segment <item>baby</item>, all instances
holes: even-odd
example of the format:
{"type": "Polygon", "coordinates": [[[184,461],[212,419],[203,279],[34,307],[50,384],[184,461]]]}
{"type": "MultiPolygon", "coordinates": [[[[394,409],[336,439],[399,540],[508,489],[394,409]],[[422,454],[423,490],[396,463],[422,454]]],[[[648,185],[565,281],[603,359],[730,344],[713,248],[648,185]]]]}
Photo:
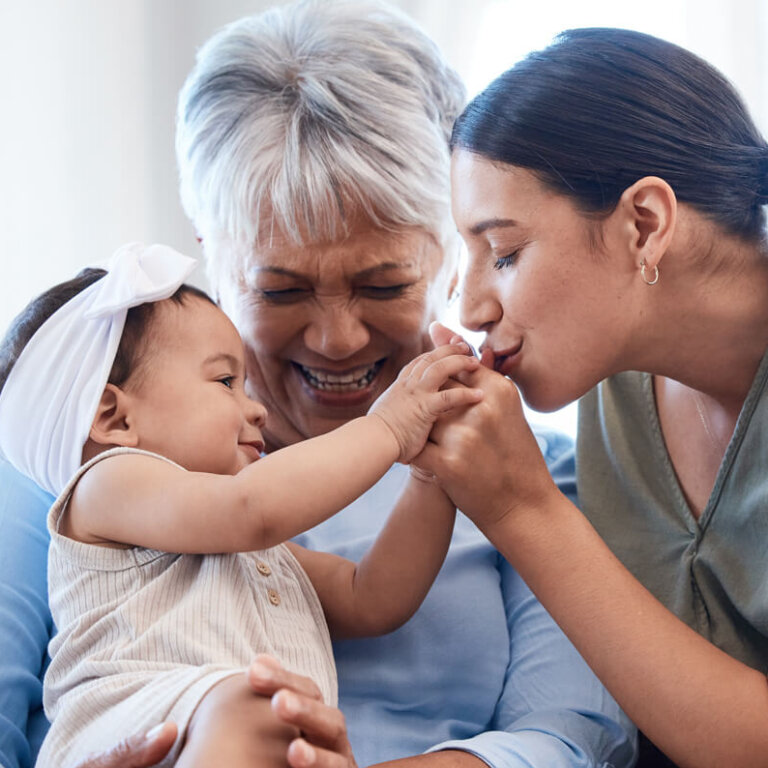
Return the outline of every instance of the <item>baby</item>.
{"type": "Polygon", "coordinates": [[[195,262],[167,247],[132,244],[117,251],[107,270],[87,270],[32,302],[11,328],[0,349],[0,452],[16,467],[58,497],[50,512],[49,595],[58,633],[52,641],[43,703],[52,725],[36,765],[63,767],[128,735],[169,719],[177,722],[180,738],[162,765],[268,765],[251,730],[226,715],[227,702],[243,702],[247,685],[243,670],[258,653],[269,652],[291,670],[314,678],[328,703],[336,704],[336,678],[329,637],[367,636],[389,632],[407,620],[419,606],[437,574],[449,544],[455,509],[436,484],[415,474],[373,547],[359,564],[284,542],[333,515],[374,484],[395,461],[407,463],[421,451],[434,421],[444,413],[479,401],[483,393],[463,386],[444,387],[449,378],[478,365],[463,343],[444,346],[415,358],[366,414],[331,432],[261,457],[266,410],[246,394],[243,345],[233,324],[205,294],[183,283],[195,262]]]}

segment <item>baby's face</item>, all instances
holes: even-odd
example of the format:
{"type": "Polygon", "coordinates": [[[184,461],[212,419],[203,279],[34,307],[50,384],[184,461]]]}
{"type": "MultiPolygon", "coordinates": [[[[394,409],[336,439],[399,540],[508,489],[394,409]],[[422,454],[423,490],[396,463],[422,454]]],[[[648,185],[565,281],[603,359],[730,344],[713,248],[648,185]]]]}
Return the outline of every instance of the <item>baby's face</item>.
{"type": "Polygon", "coordinates": [[[163,455],[189,470],[221,474],[235,474],[247,465],[258,459],[264,445],[261,429],[267,416],[265,408],[245,394],[243,345],[235,327],[221,310],[204,299],[188,295],[181,305],[168,300],[160,302],[151,320],[145,355],[137,375],[129,378],[124,388],[130,399],[130,412],[138,439],[137,447],[163,455]]]}

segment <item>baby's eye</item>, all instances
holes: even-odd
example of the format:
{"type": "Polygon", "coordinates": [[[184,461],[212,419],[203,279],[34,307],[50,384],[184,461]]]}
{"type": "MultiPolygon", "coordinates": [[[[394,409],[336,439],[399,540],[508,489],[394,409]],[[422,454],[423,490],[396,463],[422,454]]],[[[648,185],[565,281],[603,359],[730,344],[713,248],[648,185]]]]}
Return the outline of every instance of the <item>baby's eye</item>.
{"type": "Polygon", "coordinates": [[[235,378],[234,376],[226,376],[218,379],[217,381],[221,383],[228,388],[232,389],[234,384],[235,378]]]}

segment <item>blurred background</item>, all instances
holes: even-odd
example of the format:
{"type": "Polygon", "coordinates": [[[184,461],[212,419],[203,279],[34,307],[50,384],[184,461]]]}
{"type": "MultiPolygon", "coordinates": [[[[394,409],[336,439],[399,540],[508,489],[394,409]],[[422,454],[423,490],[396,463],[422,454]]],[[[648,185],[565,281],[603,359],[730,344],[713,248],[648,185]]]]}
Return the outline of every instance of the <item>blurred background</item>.
{"type": "MultiPolygon", "coordinates": [[[[234,19],[276,4],[273,0],[2,0],[0,7],[0,81],[3,115],[0,124],[0,331],[34,294],[72,275],[83,266],[103,260],[123,241],[164,242],[192,255],[199,253],[194,234],[179,205],[173,145],[176,96],[199,46],[218,28],[234,19]]],[[[557,32],[570,27],[615,26],[646,31],[687,47],[717,66],[736,84],[764,131],[768,128],[768,0],[558,0],[392,0],[431,35],[466,82],[470,97],[528,52],[545,46],[557,32]]],[[[574,432],[573,408],[560,413],[535,418],[574,432]]]]}

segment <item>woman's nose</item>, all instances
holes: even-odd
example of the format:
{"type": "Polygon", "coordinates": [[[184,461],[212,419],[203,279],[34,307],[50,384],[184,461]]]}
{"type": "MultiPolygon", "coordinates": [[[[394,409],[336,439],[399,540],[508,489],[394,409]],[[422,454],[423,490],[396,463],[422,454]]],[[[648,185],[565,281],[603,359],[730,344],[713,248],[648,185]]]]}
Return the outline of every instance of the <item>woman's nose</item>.
{"type": "Polygon", "coordinates": [[[370,340],[370,333],[368,327],[358,315],[355,307],[341,301],[318,306],[304,332],[304,343],[308,349],[330,360],[345,360],[366,346],[370,340]]]}

